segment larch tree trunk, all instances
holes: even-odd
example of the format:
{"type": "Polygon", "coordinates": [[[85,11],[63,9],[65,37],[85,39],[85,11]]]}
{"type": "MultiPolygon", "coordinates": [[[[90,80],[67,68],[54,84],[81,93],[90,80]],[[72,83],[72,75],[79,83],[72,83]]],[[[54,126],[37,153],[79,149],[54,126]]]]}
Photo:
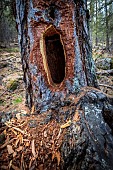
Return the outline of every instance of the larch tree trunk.
{"type": "Polygon", "coordinates": [[[96,34],[95,43],[97,47],[98,45],[98,1],[96,0],[95,4],[96,2],[96,34]]]}
{"type": "MultiPolygon", "coordinates": [[[[56,150],[53,150],[52,159],[49,158],[43,155],[41,159],[36,159],[37,163],[34,169],[38,168],[47,169],[78,170],[99,169],[97,170],[106,169],[112,170],[113,164],[113,138],[112,134],[113,124],[113,112],[112,99],[110,99],[97,88],[98,87],[96,79],[94,63],[92,59],[91,47],[90,45],[88,25],[89,14],[87,9],[86,0],[20,0],[16,0],[17,21],[19,42],[21,51],[23,71],[24,73],[24,78],[26,89],[26,99],[27,103],[30,108],[35,107],[35,114],[42,117],[44,125],[53,120],[55,120],[61,127],[56,140],[56,150]],[[63,130],[65,131],[62,141],[59,146],[57,145],[63,130]],[[52,160],[56,157],[55,161],[52,160]]],[[[48,154],[53,148],[53,144],[49,141],[44,146],[48,154]],[[51,146],[50,150],[47,149],[51,146]]]]}
{"type": "Polygon", "coordinates": [[[109,50],[109,29],[108,18],[108,14],[107,5],[107,1],[105,0],[105,16],[106,30],[106,50],[110,51],[109,50]]]}

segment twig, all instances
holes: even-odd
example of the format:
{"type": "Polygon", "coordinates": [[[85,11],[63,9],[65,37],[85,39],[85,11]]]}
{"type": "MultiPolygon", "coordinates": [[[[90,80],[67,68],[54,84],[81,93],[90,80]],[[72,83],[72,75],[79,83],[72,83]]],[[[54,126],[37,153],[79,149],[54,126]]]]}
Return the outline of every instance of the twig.
{"type": "Polygon", "coordinates": [[[12,128],[17,131],[18,131],[23,134],[24,134],[26,133],[19,128],[13,127],[12,128]]]}
{"type": "Polygon", "coordinates": [[[15,170],[20,170],[18,167],[12,164],[11,167],[15,170]]]}
{"type": "Polygon", "coordinates": [[[6,89],[1,95],[0,93],[0,97],[8,91],[8,89],[6,89]]]}
{"type": "Polygon", "coordinates": [[[104,84],[99,84],[99,86],[102,86],[107,87],[113,89],[113,86],[111,86],[104,84]]]}
{"type": "Polygon", "coordinates": [[[102,71],[104,70],[96,72],[96,74],[102,74],[100,75],[109,74],[113,74],[113,69],[109,69],[111,70],[106,70],[102,71]]]}
{"type": "Polygon", "coordinates": [[[1,59],[0,63],[1,62],[3,62],[11,59],[20,58],[16,56],[14,57],[13,55],[12,57],[4,59],[1,59]]]}
{"type": "Polygon", "coordinates": [[[6,121],[5,125],[8,126],[8,127],[13,129],[23,134],[24,136],[25,132],[19,128],[15,127],[12,127],[11,123],[10,126],[6,121]]]}

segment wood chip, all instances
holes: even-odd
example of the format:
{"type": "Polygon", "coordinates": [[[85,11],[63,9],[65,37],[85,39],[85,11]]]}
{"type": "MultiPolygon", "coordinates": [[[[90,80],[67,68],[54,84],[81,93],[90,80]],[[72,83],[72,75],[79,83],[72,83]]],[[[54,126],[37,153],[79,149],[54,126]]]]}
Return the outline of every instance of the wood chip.
{"type": "Polygon", "coordinates": [[[58,165],[59,167],[61,156],[59,151],[57,151],[53,153],[52,156],[52,160],[53,162],[54,158],[57,158],[58,165]]]}
{"type": "Polygon", "coordinates": [[[57,138],[58,140],[61,134],[62,130],[62,129],[60,128],[57,138]]]}
{"type": "Polygon", "coordinates": [[[36,159],[34,157],[30,159],[29,168],[29,170],[33,169],[32,168],[32,166],[31,168],[33,161],[36,159]]]}
{"type": "Polygon", "coordinates": [[[20,133],[18,136],[19,141],[20,139],[20,144],[23,144],[23,137],[20,133]]]}
{"type": "Polygon", "coordinates": [[[47,136],[47,131],[45,129],[44,134],[45,139],[47,136]]]}
{"type": "Polygon", "coordinates": [[[31,114],[33,114],[35,110],[35,108],[33,104],[31,111],[31,114]]]}
{"type": "Polygon", "coordinates": [[[32,153],[35,158],[36,156],[35,147],[34,138],[31,143],[32,153]]]}
{"type": "Polygon", "coordinates": [[[26,147],[30,146],[30,143],[28,142],[27,141],[25,145],[26,147]]]}
{"type": "Polygon", "coordinates": [[[62,125],[61,124],[61,129],[68,127],[71,125],[71,120],[69,120],[69,121],[62,125]]]}
{"type": "Polygon", "coordinates": [[[2,165],[1,168],[3,170],[8,170],[10,168],[7,166],[2,165]]]}
{"type": "Polygon", "coordinates": [[[27,169],[25,167],[24,156],[22,152],[21,161],[21,168],[19,169],[23,170],[27,169]]]}
{"type": "Polygon", "coordinates": [[[12,164],[12,166],[11,167],[15,170],[20,170],[18,167],[12,164]]]}
{"type": "Polygon", "coordinates": [[[5,136],[7,133],[6,128],[3,132],[5,136]]]}
{"type": "Polygon", "coordinates": [[[20,152],[23,148],[23,146],[18,146],[20,147],[15,150],[18,152],[20,152]]]}
{"type": "Polygon", "coordinates": [[[11,145],[7,145],[8,154],[10,154],[14,153],[14,151],[11,145]]]}
{"type": "Polygon", "coordinates": [[[16,127],[12,127],[13,129],[23,134],[25,134],[25,132],[21,130],[21,129],[16,127]]]}
{"type": "Polygon", "coordinates": [[[19,137],[15,142],[15,146],[16,148],[19,142],[19,137]]]}
{"type": "Polygon", "coordinates": [[[61,156],[59,150],[57,153],[56,151],[56,156],[58,164],[59,167],[61,156]]]}
{"type": "Polygon", "coordinates": [[[76,122],[80,120],[80,118],[79,111],[77,109],[74,115],[73,120],[75,122],[76,122]]]}
{"type": "Polygon", "coordinates": [[[9,170],[11,168],[12,164],[12,159],[9,164],[9,170]]]}
{"type": "Polygon", "coordinates": [[[16,113],[16,117],[19,121],[21,118],[21,114],[19,112],[17,115],[16,113]]]}
{"type": "Polygon", "coordinates": [[[17,135],[17,132],[12,128],[10,128],[11,131],[16,135],[17,135]]]}
{"type": "Polygon", "coordinates": [[[17,154],[17,152],[14,152],[13,155],[13,159],[17,154]]]}

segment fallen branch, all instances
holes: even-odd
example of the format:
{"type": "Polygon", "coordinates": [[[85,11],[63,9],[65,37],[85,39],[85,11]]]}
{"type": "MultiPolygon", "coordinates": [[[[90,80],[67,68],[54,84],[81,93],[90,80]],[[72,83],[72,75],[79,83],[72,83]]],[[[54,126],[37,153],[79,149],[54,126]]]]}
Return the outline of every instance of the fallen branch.
{"type": "Polygon", "coordinates": [[[99,86],[102,86],[107,87],[113,89],[113,86],[111,86],[104,84],[99,84],[99,86]]]}
{"type": "Polygon", "coordinates": [[[0,97],[8,91],[7,88],[1,95],[0,93],[0,97]]]}
{"type": "Polygon", "coordinates": [[[5,61],[17,58],[20,58],[16,56],[13,56],[5,59],[1,59],[0,63],[1,62],[5,62],[5,61]]]}
{"type": "Polygon", "coordinates": [[[108,70],[100,71],[96,72],[96,74],[102,74],[100,75],[111,74],[112,76],[113,72],[113,69],[108,70]]]}

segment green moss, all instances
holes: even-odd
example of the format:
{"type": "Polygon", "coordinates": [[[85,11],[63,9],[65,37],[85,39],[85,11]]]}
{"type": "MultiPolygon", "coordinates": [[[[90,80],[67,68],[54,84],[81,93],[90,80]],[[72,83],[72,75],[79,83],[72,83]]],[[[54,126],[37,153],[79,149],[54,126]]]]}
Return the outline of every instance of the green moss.
{"type": "Polygon", "coordinates": [[[13,47],[15,48],[12,47],[10,48],[0,48],[0,52],[4,52],[5,51],[10,53],[13,52],[19,52],[19,48],[17,47],[13,47]]]}
{"type": "Polygon", "coordinates": [[[21,103],[22,101],[22,96],[17,97],[19,98],[14,99],[12,103],[16,105],[17,104],[21,103]]]}
{"type": "Polygon", "coordinates": [[[97,74],[97,79],[100,79],[102,77],[98,75],[97,74]]]}
{"type": "Polygon", "coordinates": [[[7,89],[11,91],[13,91],[17,89],[19,82],[16,80],[10,80],[7,85],[7,89]]]}
{"type": "Polygon", "coordinates": [[[2,105],[4,101],[1,99],[0,100],[0,105],[2,105]]]}

